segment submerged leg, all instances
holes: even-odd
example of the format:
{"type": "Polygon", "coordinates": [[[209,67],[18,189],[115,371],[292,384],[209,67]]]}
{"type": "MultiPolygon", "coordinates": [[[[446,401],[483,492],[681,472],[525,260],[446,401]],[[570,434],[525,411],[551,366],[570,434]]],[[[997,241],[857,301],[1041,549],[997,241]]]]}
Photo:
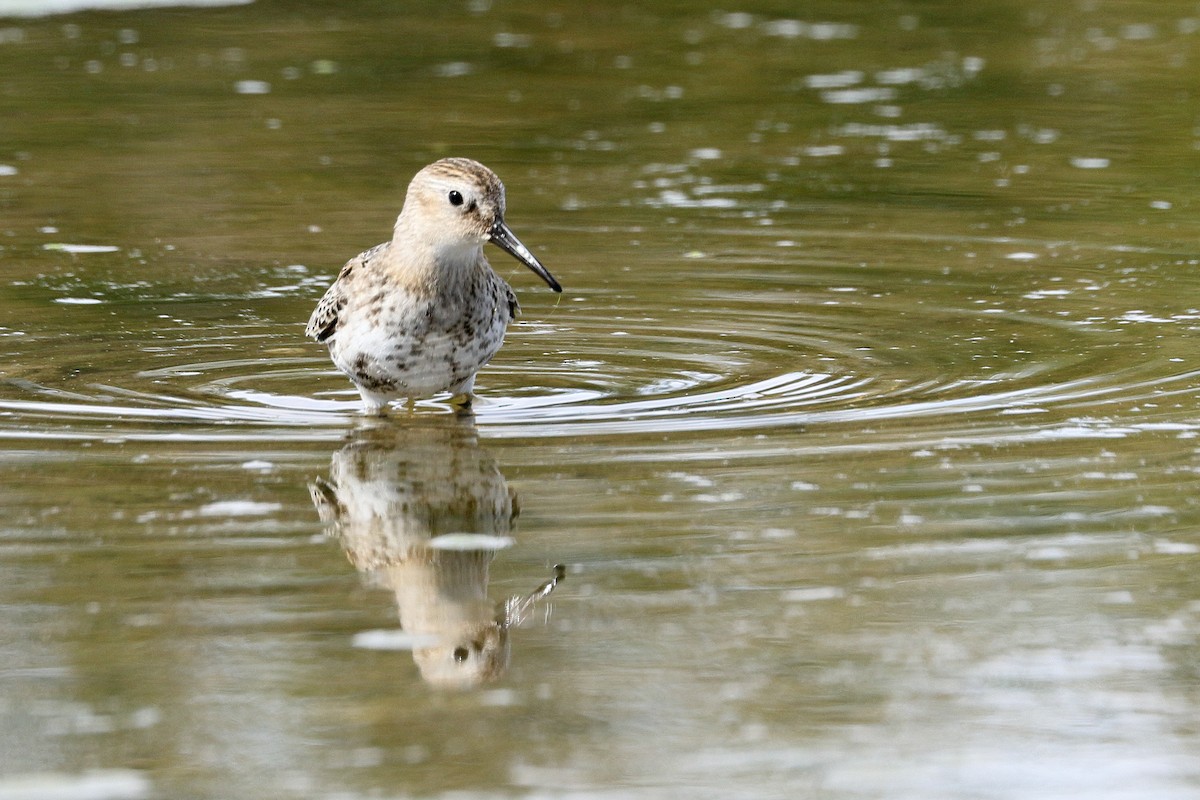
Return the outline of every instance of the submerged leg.
{"type": "Polygon", "coordinates": [[[359,386],[358,387],[363,403],[363,414],[370,416],[385,416],[387,413],[389,397],[376,393],[359,386]]]}
{"type": "Polygon", "coordinates": [[[473,388],[475,381],[475,375],[471,375],[468,379],[450,388],[451,396],[449,400],[450,404],[456,406],[466,409],[470,408],[473,395],[473,388]]]}

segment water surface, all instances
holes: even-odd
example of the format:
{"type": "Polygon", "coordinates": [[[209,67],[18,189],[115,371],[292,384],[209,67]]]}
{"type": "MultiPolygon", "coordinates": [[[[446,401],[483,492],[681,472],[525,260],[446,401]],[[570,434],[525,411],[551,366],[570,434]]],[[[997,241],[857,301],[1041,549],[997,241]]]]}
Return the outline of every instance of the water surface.
{"type": "Polygon", "coordinates": [[[1196,9],[1172,4],[809,5],[801,13],[764,4],[714,10],[683,3],[605,8],[522,2],[385,7],[260,3],[224,8],[91,12],[0,21],[0,501],[0,797],[781,797],[866,798],[1193,797],[1200,790],[1198,524],[1197,222],[1196,9]],[[382,422],[358,415],[356,393],[301,332],[311,308],[344,260],[387,236],[411,174],[433,158],[467,154],[492,166],[508,184],[509,222],[567,289],[556,297],[498,250],[491,261],[518,290],[524,312],[463,415],[436,398],[382,422]]]}

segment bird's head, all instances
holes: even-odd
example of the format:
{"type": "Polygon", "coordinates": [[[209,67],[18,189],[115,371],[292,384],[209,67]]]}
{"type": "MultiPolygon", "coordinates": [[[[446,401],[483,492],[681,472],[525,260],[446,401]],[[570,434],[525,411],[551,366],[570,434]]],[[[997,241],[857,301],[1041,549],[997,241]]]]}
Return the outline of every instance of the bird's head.
{"type": "Polygon", "coordinates": [[[416,231],[442,256],[455,261],[468,261],[483,244],[490,241],[503,249],[540,277],[556,292],[561,292],[561,286],[542,264],[520,241],[505,222],[505,188],[497,175],[479,162],[463,158],[445,158],[426,166],[415,175],[409,186],[404,207],[397,222],[397,231],[404,227],[416,231]]]}

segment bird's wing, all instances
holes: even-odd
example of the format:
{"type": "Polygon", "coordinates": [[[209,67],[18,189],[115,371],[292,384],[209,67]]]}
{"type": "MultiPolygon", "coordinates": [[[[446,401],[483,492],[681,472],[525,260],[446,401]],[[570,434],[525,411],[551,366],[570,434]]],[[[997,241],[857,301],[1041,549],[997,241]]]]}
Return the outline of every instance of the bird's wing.
{"type": "Polygon", "coordinates": [[[355,272],[363,269],[370,261],[386,244],[382,244],[362,253],[347,262],[326,292],[311,315],[306,327],[305,334],[319,342],[324,343],[336,332],[340,314],[347,302],[347,288],[354,279],[355,272]]]}
{"type": "Polygon", "coordinates": [[[509,312],[509,320],[510,322],[516,319],[520,313],[520,307],[516,296],[511,287],[505,286],[507,298],[506,296],[509,312]]]}

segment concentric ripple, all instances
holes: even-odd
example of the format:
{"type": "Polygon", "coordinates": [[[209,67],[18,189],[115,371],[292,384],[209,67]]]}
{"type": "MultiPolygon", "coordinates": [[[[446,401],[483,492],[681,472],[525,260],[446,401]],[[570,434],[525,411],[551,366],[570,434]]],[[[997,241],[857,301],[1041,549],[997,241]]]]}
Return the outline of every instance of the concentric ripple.
{"type": "MultiPolygon", "coordinates": [[[[1074,285],[1053,274],[1038,288],[996,293],[996,276],[968,275],[961,285],[926,299],[923,276],[910,270],[861,273],[856,283],[825,278],[781,260],[754,263],[749,290],[746,269],[717,264],[671,296],[584,290],[559,307],[536,308],[541,296],[527,299],[526,322],[514,326],[498,359],[480,374],[473,411],[479,426],[492,436],[559,436],[726,430],[824,424],[877,425],[890,420],[990,415],[1024,423],[1057,424],[1136,405],[1159,407],[1167,397],[1190,392],[1198,372],[1182,367],[1186,360],[1143,347],[1152,326],[1190,324],[1188,315],[1150,315],[1098,306],[1095,284],[1074,285]]],[[[359,399],[345,378],[332,370],[319,347],[303,342],[295,324],[282,330],[263,312],[239,324],[222,323],[206,329],[188,323],[144,337],[133,330],[123,344],[99,339],[13,343],[51,354],[42,371],[7,376],[0,388],[0,437],[332,438],[358,418],[359,399]],[[65,364],[88,364],[73,374],[65,364]]],[[[314,289],[308,285],[280,317],[302,311],[314,289]]],[[[437,399],[418,404],[417,413],[445,413],[449,406],[437,399]]]]}

